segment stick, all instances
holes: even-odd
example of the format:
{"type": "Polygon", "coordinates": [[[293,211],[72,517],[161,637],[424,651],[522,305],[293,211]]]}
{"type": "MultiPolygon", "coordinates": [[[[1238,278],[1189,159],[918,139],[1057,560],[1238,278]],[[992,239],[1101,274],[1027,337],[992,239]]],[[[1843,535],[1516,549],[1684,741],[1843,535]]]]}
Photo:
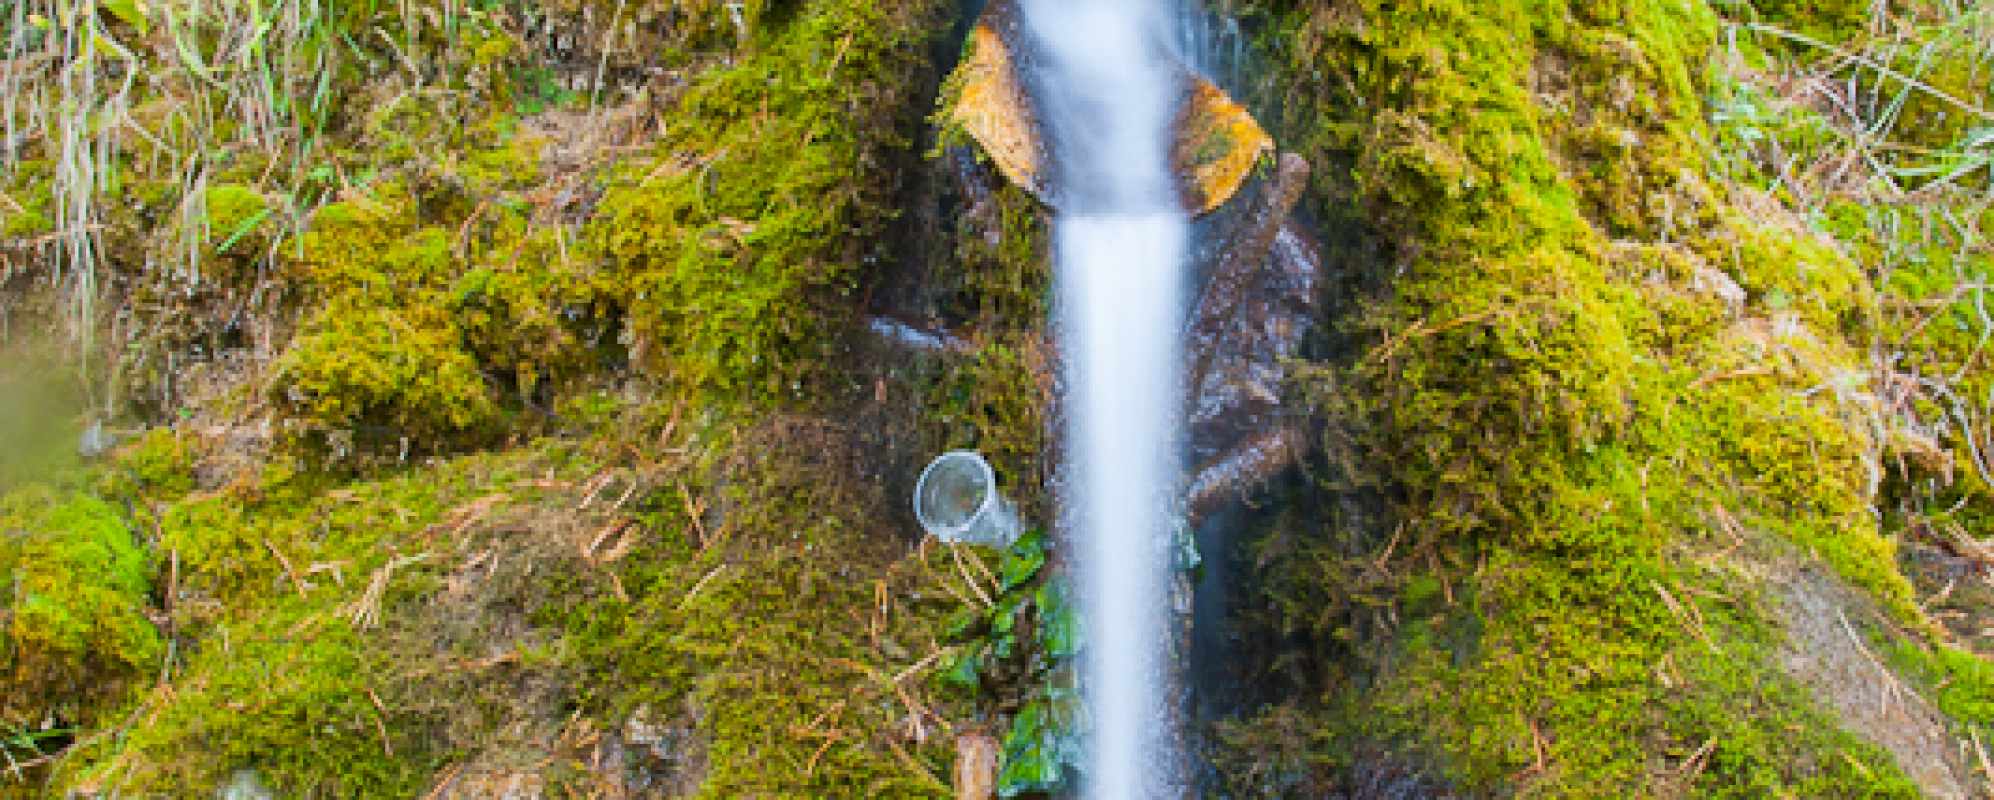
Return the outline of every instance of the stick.
{"type": "Polygon", "coordinates": [[[289,561],[274,545],[269,539],[265,538],[263,542],[268,550],[279,562],[300,598],[308,597],[306,588],[289,561]]]}

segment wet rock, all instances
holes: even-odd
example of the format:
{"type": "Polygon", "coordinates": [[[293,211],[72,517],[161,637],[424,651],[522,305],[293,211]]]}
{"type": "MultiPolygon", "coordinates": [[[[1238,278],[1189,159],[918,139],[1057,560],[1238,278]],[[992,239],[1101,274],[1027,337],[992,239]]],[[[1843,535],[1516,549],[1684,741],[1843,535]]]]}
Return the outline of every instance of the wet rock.
{"type": "Polygon", "coordinates": [[[1211,82],[1198,77],[1189,83],[1189,95],[1175,122],[1176,135],[1172,150],[1173,167],[1179,178],[1183,206],[1198,213],[1209,213],[1228,201],[1248,179],[1252,170],[1275,152],[1273,140],[1247,111],[1211,82]]]}
{"type": "Polygon", "coordinates": [[[868,319],[868,330],[885,340],[899,346],[925,352],[942,353],[967,353],[974,349],[972,344],[944,330],[919,327],[888,316],[875,316],[868,319]]]}
{"type": "Polygon", "coordinates": [[[1252,436],[1217,456],[1194,474],[1186,492],[1188,513],[1192,519],[1203,519],[1250,488],[1263,482],[1295,462],[1306,448],[1306,439],[1298,427],[1284,426],[1252,436]]]}
{"type": "Polygon", "coordinates": [[[1193,521],[1199,520],[1293,464],[1304,454],[1308,441],[1297,414],[1283,404],[1282,389],[1287,380],[1287,365],[1315,324],[1321,269],[1320,249],[1290,217],[1311,170],[1301,157],[1286,155],[1271,180],[1260,187],[1235,220],[1224,220],[1205,259],[1207,278],[1187,324],[1191,363],[1187,378],[1193,393],[1187,418],[1193,468],[1186,505],[1193,521]]]}
{"type": "Polygon", "coordinates": [[[1021,23],[1013,3],[999,0],[990,4],[973,30],[966,57],[956,72],[962,90],[949,116],[977,141],[1008,180],[1041,198],[1050,196],[1049,157],[1046,151],[1044,133],[1014,57],[1021,23]]]}

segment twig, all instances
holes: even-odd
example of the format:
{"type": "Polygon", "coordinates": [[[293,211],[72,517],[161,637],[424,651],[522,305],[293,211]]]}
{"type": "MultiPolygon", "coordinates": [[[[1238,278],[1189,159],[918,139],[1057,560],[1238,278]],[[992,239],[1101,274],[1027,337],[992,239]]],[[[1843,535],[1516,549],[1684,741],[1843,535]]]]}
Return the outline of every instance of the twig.
{"type": "Polygon", "coordinates": [[[640,482],[634,474],[625,489],[616,502],[612,504],[608,510],[612,513],[618,511],[626,504],[639,488],[640,482]]]}
{"type": "Polygon", "coordinates": [[[348,607],[346,615],[353,626],[359,629],[370,629],[378,626],[381,603],[393,572],[397,569],[427,560],[429,553],[424,553],[411,556],[394,558],[374,572],[369,584],[361,597],[348,607]]]}
{"type": "Polygon", "coordinates": [[[921,564],[923,570],[932,583],[939,586],[960,604],[964,606],[972,606],[976,604],[970,597],[966,596],[948,581],[943,578],[931,565],[927,552],[932,537],[922,536],[917,547],[917,562],[921,564]]]}
{"type": "Polygon", "coordinates": [[[439,800],[443,797],[443,793],[453,785],[459,775],[465,769],[462,762],[452,765],[443,773],[442,777],[434,787],[421,800],[439,800]]]}
{"type": "Polygon", "coordinates": [[[589,487],[583,498],[575,507],[577,511],[587,508],[607,485],[613,481],[615,477],[613,471],[606,471],[591,479],[586,485],[589,487]]]}
{"type": "Polygon", "coordinates": [[[704,550],[711,540],[703,523],[703,516],[704,508],[703,503],[696,503],[686,486],[683,482],[678,482],[677,486],[689,520],[692,524],[698,540],[699,549],[704,550]]]}
{"type": "Polygon", "coordinates": [[[379,697],[372,688],[368,687],[364,690],[378,713],[374,720],[383,746],[385,757],[392,759],[394,755],[388,733],[385,727],[384,719],[387,714],[385,707],[379,697]]]}
{"type": "Polygon", "coordinates": [[[699,594],[706,585],[731,565],[723,563],[710,571],[696,583],[686,594],[677,606],[683,610],[692,599],[699,594]]]}
{"type": "Polygon", "coordinates": [[[1693,782],[1707,766],[1707,759],[1718,743],[1717,737],[1710,738],[1689,757],[1678,770],[1678,774],[1686,785],[1693,782]]]}
{"type": "Polygon", "coordinates": [[[1988,756],[1984,747],[1978,737],[1976,726],[1969,724],[1968,728],[1970,739],[1973,745],[1976,758],[1982,775],[1988,780],[1990,790],[1994,790],[1994,764],[1990,764],[1988,756]]]}
{"type": "Polygon", "coordinates": [[[1772,373],[1770,369],[1763,367],[1746,367],[1716,372],[1699,377],[1688,386],[1689,390],[1698,390],[1708,385],[1719,381],[1768,375],[1772,373]]]}
{"type": "Polygon", "coordinates": [[[279,562],[300,598],[308,597],[306,588],[289,561],[267,537],[262,541],[268,550],[279,562]]]}
{"type": "Polygon", "coordinates": [[[962,547],[951,544],[949,550],[960,575],[986,609],[996,606],[994,602],[975,578],[969,575],[961,554],[962,547]]]}
{"type": "Polygon", "coordinates": [[[1894,674],[1875,656],[1868,649],[1847,619],[1841,609],[1836,609],[1836,613],[1842,627],[1856,648],[1884,677],[1884,691],[1879,701],[1879,710],[1885,713],[1889,713],[1891,704],[1903,691],[1903,687],[1894,674]]]}
{"type": "Polygon", "coordinates": [[[1680,602],[1658,582],[1650,580],[1651,587],[1656,591],[1669,610],[1714,653],[1718,652],[1718,648],[1705,629],[1699,615],[1693,612],[1693,608],[1687,608],[1680,602]]]}

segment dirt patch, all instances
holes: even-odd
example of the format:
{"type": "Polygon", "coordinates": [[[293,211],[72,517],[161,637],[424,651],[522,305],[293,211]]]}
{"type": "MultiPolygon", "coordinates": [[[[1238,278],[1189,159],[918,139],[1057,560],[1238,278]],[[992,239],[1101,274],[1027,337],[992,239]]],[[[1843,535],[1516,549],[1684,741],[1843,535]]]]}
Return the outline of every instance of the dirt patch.
{"type": "Polygon", "coordinates": [[[1928,798],[1969,798],[1958,740],[1951,734],[1945,717],[1889,668],[1862,636],[1861,626],[1880,617],[1874,605],[1813,565],[1794,565],[1776,571],[1770,581],[1788,637],[1779,654],[1782,667],[1806,687],[1854,733],[1890,751],[1900,766],[1928,798]]]}

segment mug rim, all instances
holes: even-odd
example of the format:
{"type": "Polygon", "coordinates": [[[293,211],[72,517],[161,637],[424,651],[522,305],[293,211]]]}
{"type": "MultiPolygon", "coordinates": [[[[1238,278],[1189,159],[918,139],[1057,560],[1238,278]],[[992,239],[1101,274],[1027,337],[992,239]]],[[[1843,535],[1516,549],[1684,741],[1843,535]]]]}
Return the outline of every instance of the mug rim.
{"type": "Polygon", "coordinates": [[[994,470],[985,458],[977,450],[959,449],[945,452],[937,456],[924,468],[916,484],[913,501],[914,509],[917,519],[924,528],[942,538],[940,532],[945,531],[952,534],[959,534],[967,531],[980,519],[989,514],[997,499],[998,493],[995,485],[994,470]],[[978,505],[960,524],[950,525],[939,524],[930,514],[923,501],[924,491],[936,469],[946,463],[965,459],[972,462],[982,479],[983,495],[978,505]]]}

